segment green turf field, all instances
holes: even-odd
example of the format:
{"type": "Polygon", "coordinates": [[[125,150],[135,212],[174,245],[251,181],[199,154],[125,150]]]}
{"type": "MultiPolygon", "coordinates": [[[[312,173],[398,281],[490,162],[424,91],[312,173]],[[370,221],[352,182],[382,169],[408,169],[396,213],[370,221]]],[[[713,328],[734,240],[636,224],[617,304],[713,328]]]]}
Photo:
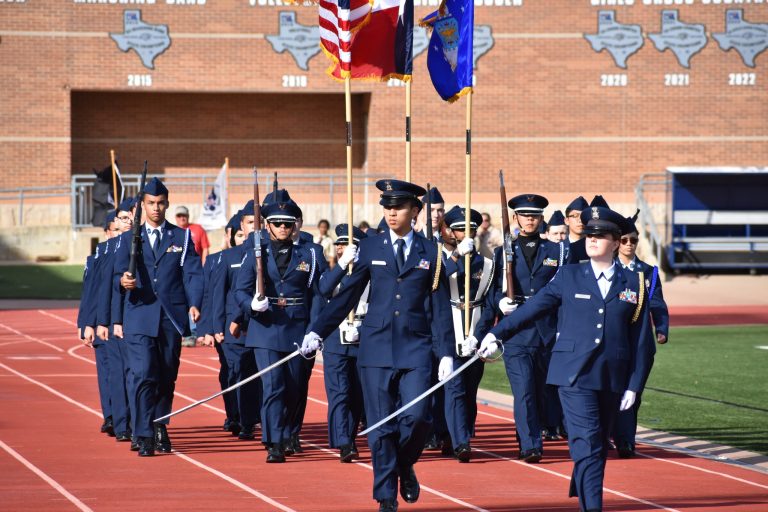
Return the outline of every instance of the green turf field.
{"type": "Polygon", "coordinates": [[[83,273],[83,265],[0,265],[0,299],[79,299],[80,295],[83,273]]]}
{"type": "MultiPolygon", "coordinates": [[[[673,328],[668,345],[658,346],[655,363],[642,400],[639,423],[644,426],[694,438],[708,440],[768,455],[768,350],[754,347],[768,345],[768,325],[762,326],[673,328]]],[[[481,387],[506,393],[510,391],[503,364],[497,363],[487,366],[481,387]]]]}

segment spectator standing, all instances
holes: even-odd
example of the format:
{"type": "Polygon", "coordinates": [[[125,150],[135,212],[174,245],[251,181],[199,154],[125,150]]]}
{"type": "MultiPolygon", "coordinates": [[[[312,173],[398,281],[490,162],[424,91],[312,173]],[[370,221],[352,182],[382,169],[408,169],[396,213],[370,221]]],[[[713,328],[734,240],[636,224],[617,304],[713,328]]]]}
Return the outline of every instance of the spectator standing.
{"type": "Polygon", "coordinates": [[[190,230],[196,253],[201,257],[203,266],[209,253],[210,244],[205,229],[199,224],[189,223],[189,209],[185,206],[178,206],[175,213],[177,226],[183,229],[187,228],[190,230]]]}
{"type": "Polygon", "coordinates": [[[479,253],[488,258],[493,258],[493,252],[495,248],[502,245],[502,236],[500,231],[496,228],[492,226],[490,213],[484,212],[482,215],[483,222],[478,228],[476,238],[477,243],[476,246],[479,253]]]}

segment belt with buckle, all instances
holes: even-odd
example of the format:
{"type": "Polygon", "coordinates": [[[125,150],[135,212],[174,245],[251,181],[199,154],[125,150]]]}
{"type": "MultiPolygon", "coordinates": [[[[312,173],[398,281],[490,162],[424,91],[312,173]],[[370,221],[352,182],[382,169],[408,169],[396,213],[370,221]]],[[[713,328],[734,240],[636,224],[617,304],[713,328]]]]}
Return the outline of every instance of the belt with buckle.
{"type": "MultiPolygon", "coordinates": [[[[465,309],[465,305],[464,301],[451,300],[451,306],[457,309],[463,310],[465,309]]],[[[474,309],[483,305],[483,300],[474,300],[469,302],[469,310],[474,309]]]]}
{"type": "Polygon", "coordinates": [[[303,305],[304,303],[304,299],[300,297],[301,298],[279,297],[267,297],[270,304],[280,307],[303,305]]]}

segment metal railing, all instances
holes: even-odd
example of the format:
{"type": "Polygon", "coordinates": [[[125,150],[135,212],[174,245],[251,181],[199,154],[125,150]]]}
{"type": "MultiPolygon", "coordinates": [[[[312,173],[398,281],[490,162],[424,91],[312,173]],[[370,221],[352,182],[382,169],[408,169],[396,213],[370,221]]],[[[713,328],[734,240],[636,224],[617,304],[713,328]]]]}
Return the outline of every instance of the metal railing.
{"type": "MultiPolygon", "coordinates": [[[[346,205],[346,199],[342,203],[338,196],[346,191],[346,177],[342,175],[302,174],[293,173],[278,176],[279,187],[288,189],[292,197],[303,207],[302,196],[310,195],[315,198],[324,197],[320,200],[328,212],[329,222],[334,225],[334,206],[346,205]]],[[[71,182],[71,206],[72,226],[76,229],[91,227],[91,220],[93,213],[93,187],[97,178],[93,175],[73,175],[71,182]]],[[[218,176],[213,174],[188,174],[181,176],[168,175],[159,176],[174,197],[183,196],[185,201],[196,201],[202,204],[218,176]]],[[[354,177],[354,192],[356,196],[356,206],[367,205],[370,197],[379,197],[375,187],[376,181],[390,176],[369,174],[354,177]]],[[[253,186],[252,174],[230,174],[228,182],[230,197],[234,195],[246,197],[250,194],[253,186]]],[[[140,174],[123,174],[124,197],[136,196],[140,185],[140,174]]],[[[273,173],[260,173],[260,187],[262,198],[273,189],[273,173]]],[[[305,223],[316,219],[305,219],[305,223]]]]}
{"type": "Polygon", "coordinates": [[[17,206],[18,210],[18,226],[24,226],[24,214],[25,200],[34,199],[43,199],[57,197],[68,197],[70,194],[66,185],[59,186],[35,187],[25,187],[6,189],[0,189],[0,203],[6,203],[11,201],[18,202],[17,206]]]}
{"type": "Polygon", "coordinates": [[[642,175],[635,190],[636,202],[640,212],[638,219],[643,230],[650,239],[651,250],[655,256],[657,265],[661,267],[663,263],[664,247],[668,239],[667,199],[668,189],[670,181],[665,173],[651,173],[642,175]],[[664,216],[660,224],[657,219],[658,215],[654,213],[654,208],[663,208],[664,216]],[[653,201],[648,201],[648,196],[653,196],[653,201]]]}

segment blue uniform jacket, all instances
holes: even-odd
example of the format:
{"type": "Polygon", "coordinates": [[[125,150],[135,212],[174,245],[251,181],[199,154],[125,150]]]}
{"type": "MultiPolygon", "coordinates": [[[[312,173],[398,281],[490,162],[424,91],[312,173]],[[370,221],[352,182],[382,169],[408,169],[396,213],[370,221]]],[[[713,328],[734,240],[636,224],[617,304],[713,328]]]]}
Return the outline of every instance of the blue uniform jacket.
{"type": "MultiPolygon", "coordinates": [[[[153,337],[158,335],[162,310],[166,313],[181,335],[189,335],[189,324],[188,311],[191,306],[201,309],[203,290],[203,278],[200,258],[196,253],[188,230],[180,228],[166,221],[164,226],[156,260],[149,242],[145,226],[141,226],[142,248],[142,257],[138,259],[136,272],[137,288],[126,292],[123,310],[123,330],[125,335],[139,334],[153,337]]],[[[114,263],[114,278],[118,284],[122,274],[128,270],[132,232],[130,231],[121,235],[114,263]]]]}
{"type": "MultiPolygon", "coordinates": [[[[559,270],[561,261],[565,259],[565,247],[560,243],[542,241],[535,257],[533,268],[529,269],[522,251],[517,242],[514,243],[514,268],[513,281],[515,297],[520,298],[519,302],[523,302],[534,296],[547,285],[559,270]]],[[[505,343],[510,343],[521,346],[535,347],[543,344],[550,347],[555,339],[558,321],[556,311],[553,310],[536,318],[534,322],[518,330],[509,338],[504,338],[505,343]]],[[[493,302],[496,313],[501,317],[501,313],[497,306],[507,292],[502,290],[505,277],[503,246],[494,250],[495,278],[494,297],[493,302]]]]}
{"type": "Polygon", "coordinates": [[[209,255],[203,267],[203,289],[202,308],[200,312],[200,317],[196,325],[196,331],[198,336],[203,336],[207,334],[214,335],[212,324],[212,308],[213,296],[212,285],[213,287],[212,277],[219,263],[221,253],[214,255],[209,255]]]}
{"type": "Polygon", "coordinates": [[[641,393],[645,376],[650,371],[652,342],[648,332],[647,297],[643,297],[641,310],[636,322],[631,321],[636,312],[640,299],[638,275],[616,265],[613,279],[605,300],[602,296],[589,262],[578,265],[566,265],[556,274],[555,278],[530,300],[501,321],[490,332],[500,339],[505,339],[540,315],[559,307],[560,331],[553,347],[547,383],[559,386],[577,386],[584,389],[605,390],[620,393],[628,389],[641,393]]]}
{"type": "Polygon", "coordinates": [[[322,314],[309,328],[324,339],[336,330],[349,311],[356,307],[366,285],[370,280],[369,309],[360,329],[361,342],[358,353],[358,365],[364,366],[401,369],[432,368],[432,339],[434,335],[438,357],[454,355],[454,343],[448,291],[444,268],[440,269],[438,289],[431,292],[436,270],[437,245],[420,236],[415,236],[403,271],[398,274],[389,229],[382,234],[362,240],[352,274],[343,279],[341,289],[323,310],[322,314]]]}
{"type": "Polygon", "coordinates": [[[97,325],[107,327],[111,325],[111,308],[113,288],[114,258],[119,239],[117,237],[107,242],[104,253],[99,255],[97,262],[98,272],[98,282],[96,285],[96,293],[98,298],[98,302],[96,312],[97,320],[97,325]]]}
{"type": "Polygon", "coordinates": [[[578,264],[589,260],[589,257],[586,252],[586,239],[582,238],[576,241],[571,243],[567,237],[564,242],[567,250],[566,261],[569,264],[578,264]]]}
{"type": "MultiPolygon", "coordinates": [[[[661,277],[657,275],[654,289],[651,297],[649,306],[651,316],[656,333],[664,334],[667,338],[669,334],[669,314],[668,307],[664,299],[662,290],[661,277]]],[[[646,287],[650,292],[653,281],[654,281],[653,274],[654,267],[641,260],[637,259],[634,270],[635,273],[643,272],[646,283],[646,287]]]]}
{"type": "MultiPolygon", "coordinates": [[[[496,269],[494,268],[494,274],[491,278],[486,295],[481,299],[483,302],[481,315],[475,327],[475,336],[482,338],[494,324],[496,315],[496,306],[494,302],[496,284],[495,283],[496,269]]],[[[473,250],[470,263],[470,300],[475,300],[481,280],[484,262],[484,256],[473,250]]],[[[446,273],[448,280],[454,274],[456,274],[457,283],[460,300],[463,300],[465,279],[465,270],[464,257],[460,258],[458,262],[454,262],[453,259],[443,254],[446,273]]],[[[464,329],[464,313],[462,309],[461,313],[462,325],[462,329],[464,329]]],[[[463,337],[464,331],[459,334],[463,337]]],[[[450,294],[450,287],[449,290],[449,299],[451,299],[450,294]]]]}
{"type": "Polygon", "coordinates": [[[293,352],[302,342],[312,309],[312,301],[317,292],[319,260],[324,256],[309,245],[300,243],[293,245],[291,260],[284,275],[280,276],[269,240],[261,243],[262,251],[265,296],[276,298],[294,298],[302,300],[302,304],[281,306],[271,303],[266,311],[258,313],[252,311],[251,303],[255,293],[256,278],[253,243],[246,246],[245,257],[239,271],[235,288],[235,297],[245,318],[249,318],[246,346],[269,349],[282,352],[293,352]]]}
{"type": "Polygon", "coordinates": [[[245,257],[247,247],[243,244],[225,250],[220,253],[221,260],[217,264],[212,277],[211,289],[212,293],[211,302],[211,323],[212,333],[225,333],[225,342],[244,345],[245,339],[242,335],[238,338],[234,338],[229,331],[230,322],[238,323],[244,333],[248,326],[244,319],[246,319],[236,300],[235,293],[235,286],[238,274],[245,257]]]}
{"type": "MultiPolygon", "coordinates": [[[[337,325],[336,329],[323,340],[323,352],[331,353],[353,357],[357,357],[359,348],[359,343],[355,344],[342,344],[340,340],[340,332],[337,325]]],[[[330,269],[321,276],[319,284],[319,292],[323,298],[328,299],[332,298],[333,292],[347,274],[347,270],[337,265],[332,269],[330,269]]],[[[326,305],[320,308],[321,314],[326,305]]]]}
{"type": "Polygon", "coordinates": [[[96,327],[96,302],[93,290],[93,285],[96,280],[94,276],[95,272],[94,268],[95,256],[90,254],[86,260],[84,270],[80,304],[79,305],[77,320],[77,326],[82,334],[84,328],[88,326],[96,327]]]}

